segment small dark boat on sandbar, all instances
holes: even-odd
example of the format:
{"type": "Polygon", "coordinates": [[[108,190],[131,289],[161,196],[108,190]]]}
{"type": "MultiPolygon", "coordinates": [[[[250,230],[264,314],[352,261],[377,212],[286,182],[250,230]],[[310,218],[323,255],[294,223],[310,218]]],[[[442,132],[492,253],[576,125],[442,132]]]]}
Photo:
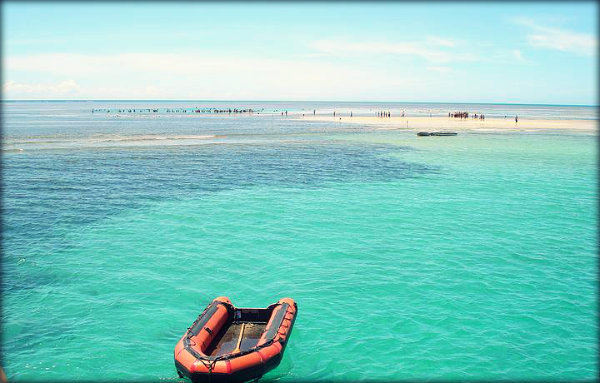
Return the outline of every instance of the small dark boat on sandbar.
{"type": "Polygon", "coordinates": [[[211,302],[186,332],[176,345],[174,353],[176,369],[180,377],[189,377],[194,383],[207,382],[215,383],[222,382],[242,382],[259,379],[267,372],[279,366],[297,314],[297,305],[292,298],[284,298],[265,308],[236,308],[227,297],[218,297],[211,302]]]}
{"type": "Polygon", "coordinates": [[[418,131],[417,136],[457,136],[458,133],[454,132],[419,132],[418,131]]]}

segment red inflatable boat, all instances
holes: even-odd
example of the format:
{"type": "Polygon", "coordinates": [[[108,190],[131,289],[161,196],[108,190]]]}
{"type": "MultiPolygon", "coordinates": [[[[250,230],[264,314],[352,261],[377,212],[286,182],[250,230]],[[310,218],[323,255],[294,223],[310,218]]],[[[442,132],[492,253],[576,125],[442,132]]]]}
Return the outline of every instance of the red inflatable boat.
{"type": "Polygon", "coordinates": [[[176,369],[180,377],[186,376],[194,382],[242,382],[259,378],[267,372],[278,366],[281,360],[297,314],[297,304],[290,298],[284,298],[266,308],[235,308],[227,297],[218,297],[209,305],[186,332],[176,345],[174,353],[176,369]]]}

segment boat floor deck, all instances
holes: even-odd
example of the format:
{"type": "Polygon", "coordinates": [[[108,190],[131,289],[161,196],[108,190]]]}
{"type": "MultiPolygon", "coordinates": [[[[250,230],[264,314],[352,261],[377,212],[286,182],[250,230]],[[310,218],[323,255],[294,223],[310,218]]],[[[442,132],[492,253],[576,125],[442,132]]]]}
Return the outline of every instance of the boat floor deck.
{"type": "Polygon", "coordinates": [[[212,343],[206,353],[211,356],[219,356],[231,353],[235,351],[239,344],[239,351],[244,351],[256,346],[266,326],[266,323],[248,322],[233,322],[230,326],[220,332],[212,343]]]}

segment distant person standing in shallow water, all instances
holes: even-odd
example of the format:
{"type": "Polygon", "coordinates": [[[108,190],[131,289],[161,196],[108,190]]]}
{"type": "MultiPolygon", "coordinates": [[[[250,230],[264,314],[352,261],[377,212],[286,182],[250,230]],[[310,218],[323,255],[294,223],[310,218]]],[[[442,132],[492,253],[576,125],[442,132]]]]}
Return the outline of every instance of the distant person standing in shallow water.
{"type": "Polygon", "coordinates": [[[515,123],[518,123],[518,116],[515,116],[515,123]]]}

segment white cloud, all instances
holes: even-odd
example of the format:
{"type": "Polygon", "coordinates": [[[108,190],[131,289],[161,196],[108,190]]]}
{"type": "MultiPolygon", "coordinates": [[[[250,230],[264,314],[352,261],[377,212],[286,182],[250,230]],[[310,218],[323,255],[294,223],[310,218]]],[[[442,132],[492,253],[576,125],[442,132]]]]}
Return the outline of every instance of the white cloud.
{"type": "Polygon", "coordinates": [[[445,38],[441,38],[436,36],[427,36],[426,41],[434,45],[437,45],[447,47],[452,47],[456,46],[456,42],[453,40],[445,38]]]}
{"type": "Polygon", "coordinates": [[[462,61],[478,61],[481,59],[472,53],[450,48],[455,48],[455,44],[452,40],[438,38],[429,36],[426,40],[422,41],[392,42],[349,42],[329,40],[320,40],[312,43],[311,47],[316,50],[321,54],[336,56],[364,55],[383,54],[416,56],[424,59],[432,63],[444,63],[462,61]]]}
{"type": "Polygon", "coordinates": [[[427,67],[427,70],[443,74],[447,74],[452,72],[452,68],[445,66],[431,66],[427,67]]]}
{"type": "Polygon", "coordinates": [[[50,38],[47,37],[43,38],[19,38],[7,39],[5,42],[6,45],[11,46],[38,45],[36,44],[51,44],[63,42],[64,38],[63,39],[55,38],[50,38]]]}
{"type": "Polygon", "coordinates": [[[524,56],[521,50],[517,49],[513,49],[515,50],[510,51],[509,55],[508,55],[512,61],[515,61],[526,64],[534,64],[534,62],[524,56]]]}
{"type": "Polygon", "coordinates": [[[525,61],[525,60],[520,50],[513,50],[512,53],[513,57],[519,61],[525,61]]]}
{"type": "Polygon", "coordinates": [[[6,98],[10,98],[11,95],[16,94],[26,98],[37,98],[73,96],[79,95],[80,87],[76,81],[72,80],[66,80],[56,83],[35,83],[33,84],[21,83],[13,81],[7,81],[3,87],[3,92],[6,98]]]}
{"type": "Polygon", "coordinates": [[[202,76],[211,75],[222,78],[230,76],[245,77],[250,75],[285,74],[291,74],[304,75],[308,73],[324,71],[336,71],[335,66],[320,62],[276,59],[249,58],[217,56],[206,54],[167,54],[139,53],[108,55],[96,55],[61,53],[52,53],[9,57],[5,58],[5,70],[10,71],[17,71],[43,73],[64,76],[70,75],[93,76],[97,75],[114,76],[151,75],[156,78],[162,75],[202,76]]]}
{"type": "Polygon", "coordinates": [[[537,23],[530,19],[524,18],[518,18],[513,21],[528,28],[530,31],[527,35],[527,40],[530,45],[537,48],[543,48],[573,53],[581,55],[590,56],[595,55],[598,47],[598,42],[596,37],[591,34],[581,33],[561,28],[544,26],[537,23]]]}
{"type": "Polygon", "coordinates": [[[230,57],[196,53],[159,54],[139,53],[108,55],[93,55],[60,53],[44,54],[5,57],[5,79],[10,80],[5,87],[6,99],[43,98],[65,98],[66,90],[55,85],[14,82],[34,75],[55,78],[74,78],[80,88],[71,94],[79,98],[132,99],[167,99],[171,98],[216,99],[236,98],[241,99],[327,99],[340,98],[340,94],[347,94],[349,98],[364,92],[376,92],[382,85],[394,85],[404,87],[417,85],[406,73],[391,73],[363,66],[340,65],[319,60],[277,59],[230,57]]]}
{"type": "Polygon", "coordinates": [[[146,86],[145,90],[145,94],[146,94],[151,97],[159,97],[160,95],[160,89],[155,86],[146,86]]]}

